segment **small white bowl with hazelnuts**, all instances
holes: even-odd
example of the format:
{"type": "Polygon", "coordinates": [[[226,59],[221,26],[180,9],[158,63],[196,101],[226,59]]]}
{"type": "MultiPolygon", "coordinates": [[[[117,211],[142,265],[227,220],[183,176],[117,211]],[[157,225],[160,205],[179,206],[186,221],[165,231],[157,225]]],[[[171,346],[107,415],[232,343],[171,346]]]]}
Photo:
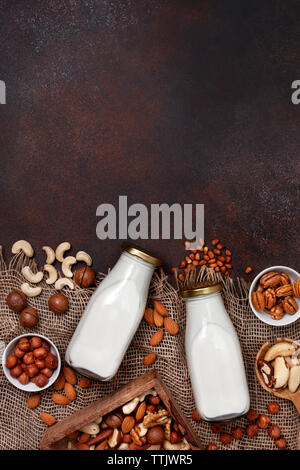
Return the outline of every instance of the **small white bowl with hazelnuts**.
{"type": "Polygon", "coordinates": [[[257,275],[250,286],[249,297],[249,303],[254,314],[264,323],[275,326],[283,326],[295,322],[300,316],[300,275],[297,271],[285,266],[273,266],[264,270],[257,275]]]}
{"type": "Polygon", "coordinates": [[[38,392],[51,386],[55,381],[59,374],[61,366],[61,359],[58,350],[52,341],[46,337],[38,334],[29,334],[27,333],[14,338],[5,348],[2,358],[2,365],[4,373],[8,380],[16,387],[24,391],[33,392],[38,392]]]}

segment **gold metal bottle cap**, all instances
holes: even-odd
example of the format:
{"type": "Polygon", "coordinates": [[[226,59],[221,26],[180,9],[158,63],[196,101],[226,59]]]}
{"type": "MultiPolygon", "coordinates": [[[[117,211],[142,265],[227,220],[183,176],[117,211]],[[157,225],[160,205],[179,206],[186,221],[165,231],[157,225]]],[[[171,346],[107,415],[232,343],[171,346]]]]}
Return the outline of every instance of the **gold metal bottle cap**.
{"type": "Polygon", "coordinates": [[[157,267],[161,265],[162,264],[162,260],[149,251],[141,248],[135,245],[129,244],[127,242],[123,242],[125,243],[122,243],[122,251],[126,251],[131,254],[138,257],[151,264],[157,267]]]}
{"type": "Polygon", "coordinates": [[[223,287],[222,283],[219,281],[206,281],[204,282],[198,283],[194,288],[182,290],[180,292],[180,296],[184,298],[196,297],[197,296],[207,295],[218,292],[222,291],[223,287]]]}

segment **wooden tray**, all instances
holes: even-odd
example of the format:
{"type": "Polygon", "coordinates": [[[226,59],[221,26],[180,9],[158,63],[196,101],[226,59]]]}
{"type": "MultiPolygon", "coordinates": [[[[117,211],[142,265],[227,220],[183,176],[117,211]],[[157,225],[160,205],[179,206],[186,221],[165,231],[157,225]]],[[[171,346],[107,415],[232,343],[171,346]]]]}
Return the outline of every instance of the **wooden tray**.
{"type": "Polygon", "coordinates": [[[111,395],[100,399],[47,429],[42,438],[40,445],[41,449],[48,450],[63,449],[67,449],[67,439],[64,437],[90,423],[101,416],[113,411],[148,390],[154,387],[168,411],[172,414],[176,421],[184,427],[186,431],[186,439],[194,450],[203,449],[199,439],[192,430],[189,423],[183,414],[175,400],[157,372],[152,370],[125,385],[111,395]]]}

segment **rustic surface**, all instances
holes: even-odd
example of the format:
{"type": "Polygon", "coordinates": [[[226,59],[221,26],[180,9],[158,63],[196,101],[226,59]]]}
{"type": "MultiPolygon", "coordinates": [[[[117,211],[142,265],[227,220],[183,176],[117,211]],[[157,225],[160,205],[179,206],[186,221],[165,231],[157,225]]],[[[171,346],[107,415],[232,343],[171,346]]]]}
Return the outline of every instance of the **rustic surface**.
{"type": "MultiPolygon", "coordinates": [[[[291,103],[291,82],[299,77],[300,5],[296,2],[254,0],[251,4],[237,0],[221,1],[164,0],[114,1],[50,0],[46,2],[3,0],[0,6],[0,79],[5,80],[7,88],[7,104],[0,106],[1,132],[1,244],[7,248],[13,241],[22,237],[30,240],[37,248],[46,243],[54,245],[65,239],[70,240],[76,249],[86,249],[93,255],[97,270],[103,270],[114,263],[119,251],[119,240],[100,242],[96,236],[96,207],[104,201],[116,204],[118,195],[128,195],[129,203],[206,203],[206,238],[218,235],[239,255],[233,260],[238,274],[248,263],[259,269],[281,262],[297,269],[299,220],[298,215],[299,188],[300,108],[291,103]]],[[[182,242],[178,241],[149,241],[142,244],[154,250],[172,267],[181,257],[182,242]]]]}

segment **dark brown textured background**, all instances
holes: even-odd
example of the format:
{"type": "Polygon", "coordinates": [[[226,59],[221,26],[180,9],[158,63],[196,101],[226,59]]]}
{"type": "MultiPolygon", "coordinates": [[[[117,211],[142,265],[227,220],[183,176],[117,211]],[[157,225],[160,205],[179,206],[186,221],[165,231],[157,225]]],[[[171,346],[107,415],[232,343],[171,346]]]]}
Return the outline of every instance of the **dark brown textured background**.
{"type": "MultiPolygon", "coordinates": [[[[1,196],[0,200],[1,242],[8,254],[13,241],[22,238],[31,240],[42,263],[45,257],[38,249],[45,244],[55,245],[64,240],[71,241],[75,250],[84,249],[92,253],[96,270],[104,270],[114,263],[119,253],[119,241],[99,241],[96,236],[96,207],[103,202],[117,203],[118,195],[127,195],[130,203],[205,203],[205,237],[221,236],[235,253],[234,263],[237,274],[250,263],[258,270],[272,264],[285,264],[298,269],[296,260],[299,255],[299,193],[300,107],[291,104],[291,81],[300,78],[300,6],[298,1],[239,1],[146,0],[126,1],[67,0],[33,1],[2,0],[0,7],[0,77],[7,85],[7,104],[0,106],[1,196]]],[[[149,241],[141,243],[155,251],[172,267],[182,256],[182,241],[149,241]]]]}

